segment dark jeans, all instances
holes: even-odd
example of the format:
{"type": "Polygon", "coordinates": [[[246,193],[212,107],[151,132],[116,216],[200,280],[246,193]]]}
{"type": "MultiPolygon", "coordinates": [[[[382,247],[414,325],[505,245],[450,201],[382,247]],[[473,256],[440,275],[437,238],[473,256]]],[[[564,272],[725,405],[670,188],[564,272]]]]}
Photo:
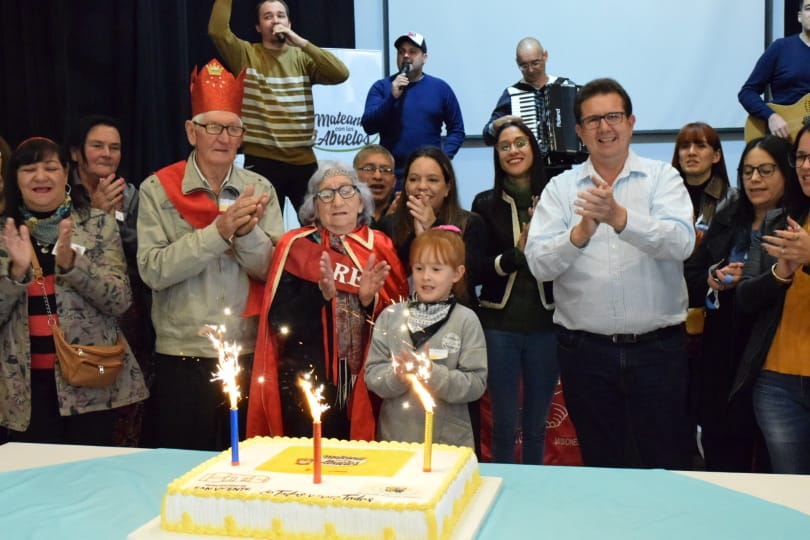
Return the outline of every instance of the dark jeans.
{"type": "Polygon", "coordinates": [[[783,374],[763,369],[754,387],[753,400],[756,417],[767,444],[774,473],[785,474],[810,474],[810,377],[783,374]]]}
{"type": "Polygon", "coordinates": [[[558,332],[558,358],[567,407],[576,430],[585,465],[611,467],[650,467],[676,469],[689,468],[691,438],[687,416],[687,376],[686,337],[682,325],[656,332],[655,337],[634,343],[614,343],[608,337],[563,329],[558,332]]]}
{"type": "Polygon", "coordinates": [[[297,212],[300,208],[307,190],[307,183],[317,169],[317,163],[302,165],[295,165],[275,160],[248,155],[245,155],[245,168],[250,170],[268,179],[275,189],[279,202],[279,207],[283,212],[285,197],[289,198],[291,203],[297,212]]]}
{"type": "Polygon", "coordinates": [[[30,424],[26,431],[8,430],[8,441],[13,442],[22,442],[111,446],[113,442],[113,427],[118,416],[118,409],[108,409],[69,416],[60,416],[54,370],[46,369],[31,370],[32,408],[30,424]]]}
{"type": "Polygon", "coordinates": [[[521,462],[525,464],[543,464],[546,421],[558,378],[559,372],[556,358],[554,334],[550,331],[526,335],[512,332],[485,330],[488,359],[488,387],[492,412],[492,461],[503,463],[515,463],[516,436],[520,425],[522,436],[521,462]],[[522,380],[523,386],[522,404],[519,389],[522,380]]]}
{"type": "MultiPolygon", "coordinates": [[[[195,450],[223,450],[230,447],[230,406],[221,381],[212,381],[212,374],[217,371],[218,358],[186,357],[155,354],[155,377],[144,420],[144,445],[151,447],[181,448],[195,450]]],[[[247,408],[246,396],[249,390],[253,355],[239,356],[240,372],[237,381],[242,397],[239,401],[239,428],[240,440],[244,440],[247,408]]]]}

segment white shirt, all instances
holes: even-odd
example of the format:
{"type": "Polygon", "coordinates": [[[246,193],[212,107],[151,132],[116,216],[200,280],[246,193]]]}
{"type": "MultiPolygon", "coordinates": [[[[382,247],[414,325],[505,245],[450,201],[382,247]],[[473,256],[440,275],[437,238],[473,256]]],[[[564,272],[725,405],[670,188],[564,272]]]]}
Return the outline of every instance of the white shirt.
{"type": "Polygon", "coordinates": [[[695,240],[692,205],[682,178],[672,166],[663,162],[639,157],[631,149],[623,169],[612,186],[615,200],[627,209],[627,225],[619,235],[607,224],[601,224],[584,248],[577,248],[570,240],[571,229],[581,220],[573,205],[578,193],[594,186],[591,177],[599,177],[590,160],[552,179],[544,190],[531,221],[525,253],[531,270],[538,280],[554,280],[555,313],[554,322],[568,329],[604,334],[643,333],[684,322],[687,308],[687,291],[683,273],[683,261],[691,254],[695,240]]]}

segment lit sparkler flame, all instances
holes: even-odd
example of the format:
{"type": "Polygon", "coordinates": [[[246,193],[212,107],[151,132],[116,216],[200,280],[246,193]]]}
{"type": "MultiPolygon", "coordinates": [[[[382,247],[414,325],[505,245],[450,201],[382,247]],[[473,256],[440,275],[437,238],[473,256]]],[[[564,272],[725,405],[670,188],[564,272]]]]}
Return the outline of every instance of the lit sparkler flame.
{"type": "Polygon", "coordinates": [[[224,339],[225,329],[224,325],[206,325],[200,332],[200,334],[208,337],[218,354],[217,372],[213,374],[212,382],[218,380],[222,382],[224,391],[229,395],[231,409],[237,409],[237,403],[240,396],[239,388],[237,382],[237,376],[240,371],[240,367],[238,361],[239,354],[241,351],[241,346],[234,342],[226,342],[224,339]]]}
{"type": "Polygon", "coordinates": [[[302,389],[307,400],[311,415],[314,422],[320,422],[322,413],[329,409],[329,406],[323,402],[323,393],[324,387],[321,385],[315,388],[311,379],[311,374],[308,373],[299,377],[298,382],[299,387],[302,389]]]}
{"type": "Polygon", "coordinates": [[[403,355],[399,357],[392,356],[392,362],[396,371],[404,374],[412,386],[426,412],[432,412],[435,406],[435,402],[424,383],[429,379],[431,372],[432,364],[427,355],[423,352],[414,352],[408,349],[403,349],[403,355]]]}

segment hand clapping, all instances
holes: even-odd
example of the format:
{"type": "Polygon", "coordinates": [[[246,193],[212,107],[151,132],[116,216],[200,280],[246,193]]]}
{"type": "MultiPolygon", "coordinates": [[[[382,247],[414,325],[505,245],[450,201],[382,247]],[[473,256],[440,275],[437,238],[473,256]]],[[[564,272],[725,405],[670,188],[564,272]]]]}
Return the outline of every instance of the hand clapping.
{"type": "Polygon", "coordinates": [[[7,218],[4,225],[4,236],[5,248],[10,258],[9,276],[12,280],[19,281],[25,276],[31,265],[32,255],[29,232],[26,226],[22,224],[18,230],[12,218],[7,218]]]}
{"type": "Polygon", "coordinates": [[[254,196],[255,186],[251,184],[247,186],[244,193],[240,195],[216,221],[216,228],[224,240],[229,241],[235,236],[240,237],[246,235],[256,226],[263,216],[264,210],[269,199],[269,195],[254,196]]]}
{"type": "Polygon", "coordinates": [[[410,214],[414,220],[414,230],[416,235],[419,235],[432,227],[436,220],[435,214],[431,205],[414,195],[409,195],[406,204],[410,214]]]}
{"type": "Polygon", "coordinates": [[[367,307],[372,303],[376,294],[382,287],[392,267],[385,261],[376,264],[376,255],[372,253],[363,269],[359,284],[359,298],[362,306],[367,307]]]}
{"type": "Polygon", "coordinates": [[[763,235],[763,247],[769,254],[777,259],[777,274],[785,278],[792,276],[799,267],[810,262],[810,234],[793,219],[788,216],[787,227],[783,230],[777,230],[774,235],[763,235]]]}

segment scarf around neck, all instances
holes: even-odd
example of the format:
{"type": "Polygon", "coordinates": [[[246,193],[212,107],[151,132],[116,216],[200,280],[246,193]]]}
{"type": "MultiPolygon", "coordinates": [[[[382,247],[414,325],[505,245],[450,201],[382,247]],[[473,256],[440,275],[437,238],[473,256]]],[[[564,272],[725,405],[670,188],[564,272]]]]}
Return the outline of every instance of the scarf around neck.
{"type": "Polygon", "coordinates": [[[20,209],[24,222],[33,237],[40,242],[51,245],[55,244],[59,234],[58,226],[61,221],[70,215],[72,207],[70,195],[66,195],[64,202],[51,213],[45,217],[42,213],[39,217],[33,213],[23,205],[20,209]]]}

